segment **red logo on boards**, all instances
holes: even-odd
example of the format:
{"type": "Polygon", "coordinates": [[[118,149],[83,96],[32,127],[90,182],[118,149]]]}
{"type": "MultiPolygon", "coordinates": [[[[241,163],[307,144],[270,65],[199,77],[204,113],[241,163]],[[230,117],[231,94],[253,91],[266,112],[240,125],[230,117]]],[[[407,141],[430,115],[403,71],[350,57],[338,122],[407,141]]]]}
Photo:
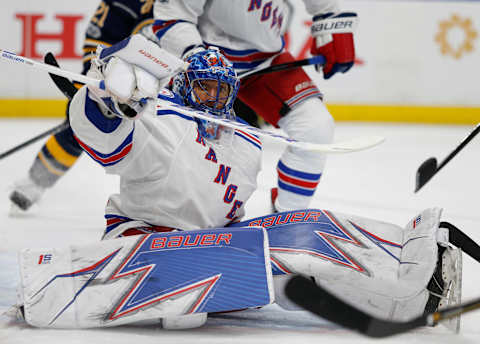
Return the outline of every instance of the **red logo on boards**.
{"type": "Polygon", "coordinates": [[[18,13],[14,16],[22,22],[22,51],[18,54],[30,58],[37,58],[41,59],[43,57],[43,53],[37,50],[39,42],[46,41],[55,41],[61,43],[61,48],[60,52],[56,54],[56,58],[71,58],[78,59],[82,57],[82,56],[75,53],[77,23],[85,17],[82,15],[54,15],[55,20],[59,22],[61,26],[60,30],[56,32],[44,32],[39,29],[39,23],[45,20],[43,14],[36,14],[18,13]]]}

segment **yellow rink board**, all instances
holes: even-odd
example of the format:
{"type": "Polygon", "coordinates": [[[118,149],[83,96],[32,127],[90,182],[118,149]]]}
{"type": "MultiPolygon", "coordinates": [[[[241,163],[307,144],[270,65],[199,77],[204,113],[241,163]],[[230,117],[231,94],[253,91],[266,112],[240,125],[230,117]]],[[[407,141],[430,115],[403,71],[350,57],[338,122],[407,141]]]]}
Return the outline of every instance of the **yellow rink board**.
{"type": "Polygon", "coordinates": [[[28,118],[32,117],[36,118],[47,117],[65,117],[65,115],[67,100],[44,99],[0,99],[0,117],[19,118],[28,118]]]}
{"type": "MultiPolygon", "coordinates": [[[[414,106],[378,105],[331,104],[327,104],[327,106],[334,117],[336,121],[363,121],[396,122],[433,123],[456,124],[471,124],[480,122],[480,107],[448,107],[414,106]]],[[[0,117],[18,118],[65,117],[66,100],[30,99],[0,99],[0,117]]]]}

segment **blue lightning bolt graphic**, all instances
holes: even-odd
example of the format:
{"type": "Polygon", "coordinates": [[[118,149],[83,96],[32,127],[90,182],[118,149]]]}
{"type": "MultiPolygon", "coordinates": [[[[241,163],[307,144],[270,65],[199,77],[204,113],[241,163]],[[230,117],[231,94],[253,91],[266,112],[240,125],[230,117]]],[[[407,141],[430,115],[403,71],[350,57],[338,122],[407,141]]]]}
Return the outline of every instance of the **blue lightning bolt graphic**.
{"type": "Polygon", "coordinates": [[[108,316],[107,320],[114,320],[145,307],[165,300],[171,297],[198,289],[203,287],[203,290],[195,301],[189,308],[186,313],[192,313],[198,310],[208,294],[213,287],[220,278],[220,274],[192,282],[192,281],[177,284],[173,287],[168,287],[156,279],[153,273],[157,265],[155,264],[149,264],[145,265],[144,261],[148,261],[147,256],[153,252],[149,250],[150,244],[147,239],[151,236],[145,235],[138,243],[129,255],[108,280],[112,280],[139,273],[137,279],[123,298],[119,302],[108,316]]]}
{"type": "MultiPolygon", "coordinates": [[[[363,246],[360,242],[353,237],[347,230],[332,214],[327,211],[314,211],[307,214],[314,222],[315,226],[310,226],[307,221],[302,222],[302,226],[293,231],[290,229],[283,235],[275,235],[281,240],[272,240],[270,250],[272,254],[272,265],[277,269],[277,273],[291,273],[290,269],[284,264],[282,264],[281,259],[274,253],[302,253],[331,261],[363,273],[367,272],[361,265],[351,258],[342,250],[333,243],[332,239],[341,240],[359,246],[363,246]]],[[[282,220],[279,219],[275,222],[289,222],[286,219],[282,220]]],[[[278,230],[279,226],[272,230],[278,230]]]]}

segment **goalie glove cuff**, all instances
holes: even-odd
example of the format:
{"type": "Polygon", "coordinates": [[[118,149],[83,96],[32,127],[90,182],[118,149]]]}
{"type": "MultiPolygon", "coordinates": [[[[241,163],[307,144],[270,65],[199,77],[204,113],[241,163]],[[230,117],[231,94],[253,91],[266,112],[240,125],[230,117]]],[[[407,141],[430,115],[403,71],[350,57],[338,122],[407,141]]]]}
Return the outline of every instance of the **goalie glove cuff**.
{"type": "Polygon", "coordinates": [[[330,12],[330,13],[315,15],[313,18],[313,22],[311,28],[311,33],[313,37],[316,37],[327,34],[346,33],[352,33],[355,31],[358,24],[358,18],[356,13],[352,12],[344,12],[334,13],[330,12]]]}

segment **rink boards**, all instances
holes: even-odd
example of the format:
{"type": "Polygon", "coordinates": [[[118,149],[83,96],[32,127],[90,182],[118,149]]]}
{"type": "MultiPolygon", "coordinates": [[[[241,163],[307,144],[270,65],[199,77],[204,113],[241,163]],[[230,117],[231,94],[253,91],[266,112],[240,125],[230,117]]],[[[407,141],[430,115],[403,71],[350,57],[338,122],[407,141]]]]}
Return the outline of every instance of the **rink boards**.
{"type": "MultiPolygon", "coordinates": [[[[338,75],[326,81],[310,67],[306,69],[325,95],[325,99],[336,120],[404,121],[412,122],[461,123],[476,123],[480,117],[480,103],[476,82],[480,77],[480,72],[476,64],[480,57],[480,1],[414,1],[402,0],[386,1],[364,0],[358,1],[344,0],[343,9],[358,12],[360,20],[356,35],[356,48],[357,58],[355,67],[345,75],[338,75]]],[[[56,54],[63,68],[80,72],[84,31],[100,0],[88,0],[73,3],[56,0],[20,0],[3,4],[0,19],[2,48],[39,60],[46,52],[51,51],[56,54]]],[[[0,67],[0,117],[55,117],[64,115],[65,100],[44,72],[1,62],[0,67]]],[[[298,59],[308,57],[310,16],[306,12],[301,1],[294,1],[295,13],[289,33],[287,47],[298,59]]]]}

